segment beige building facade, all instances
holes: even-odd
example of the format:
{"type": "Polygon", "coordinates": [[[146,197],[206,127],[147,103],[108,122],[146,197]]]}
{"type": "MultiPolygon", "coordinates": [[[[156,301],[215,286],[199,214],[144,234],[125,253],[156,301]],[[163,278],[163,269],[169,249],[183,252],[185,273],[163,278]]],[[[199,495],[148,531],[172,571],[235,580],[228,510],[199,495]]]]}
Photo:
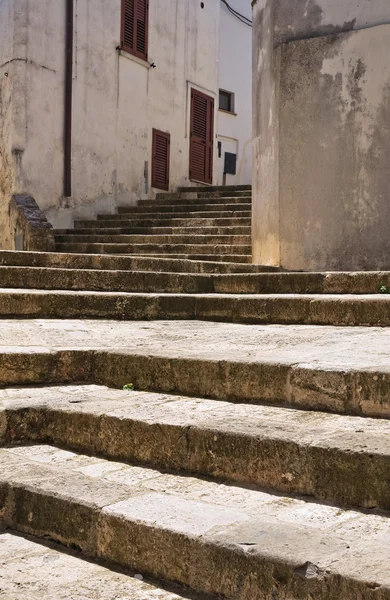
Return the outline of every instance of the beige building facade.
{"type": "Polygon", "coordinates": [[[295,0],[253,0],[254,156],[253,183],[253,253],[255,262],[298,270],[390,269],[389,243],[390,239],[390,63],[390,3],[386,0],[295,0]]]}
{"type": "MultiPolygon", "coordinates": [[[[200,132],[192,131],[191,114],[194,92],[203,111],[203,97],[208,101],[207,124],[207,175],[208,183],[217,183],[216,135],[218,98],[218,70],[220,1],[176,0],[73,0],[71,24],[71,59],[69,63],[69,0],[44,0],[37,2],[22,0],[0,0],[0,198],[1,248],[12,248],[15,244],[13,226],[9,223],[10,200],[13,194],[31,194],[53,227],[71,227],[75,218],[93,218],[98,213],[112,213],[117,206],[133,204],[140,198],[153,198],[158,189],[153,186],[153,156],[159,156],[159,146],[153,144],[153,131],[161,132],[160,144],[169,143],[169,179],[165,189],[173,190],[197,178],[190,173],[190,139],[200,132]],[[148,9],[146,37],[137,45],[136,35],[144,34],[140,12],[134,22],[134,32],[128,28],[133,9],[142,5],[148,9]],[[68,132],[68,162],[66,158],[66,129],[69,124],[69,106],[66,99],[69,91],[69,65],[71,65],[71,128],[68,132]],[[71,162],[70,190],[66,190],[66,163],[71,162]],[[124,26],[124,9],[128,20],[124,26]]],[[[200,144],[193,148],[193,161],[199,160],[200,144]]],[[[156,177],[164,178],[164,173],[157,168],[156,177]]]]}

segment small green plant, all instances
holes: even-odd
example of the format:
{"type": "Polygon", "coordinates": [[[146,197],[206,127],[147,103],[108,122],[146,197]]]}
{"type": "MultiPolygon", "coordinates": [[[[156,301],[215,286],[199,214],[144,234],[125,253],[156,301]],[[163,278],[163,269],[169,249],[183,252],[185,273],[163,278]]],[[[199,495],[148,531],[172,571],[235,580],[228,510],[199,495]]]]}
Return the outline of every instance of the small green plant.
{"type": "Polygon", "coordinates": [[[123,390],[126,391],[134,391],[135,389],[135,388],[134,384],[130,383],[129,384],[125,384],[123,387],[123,390]]]}
{"type": "Polygon", "coordinates": [[[383,294],[387,294],[390,293],[390,288],[385,285],[381,284],[379,287],[379,293],[383,294]]]}

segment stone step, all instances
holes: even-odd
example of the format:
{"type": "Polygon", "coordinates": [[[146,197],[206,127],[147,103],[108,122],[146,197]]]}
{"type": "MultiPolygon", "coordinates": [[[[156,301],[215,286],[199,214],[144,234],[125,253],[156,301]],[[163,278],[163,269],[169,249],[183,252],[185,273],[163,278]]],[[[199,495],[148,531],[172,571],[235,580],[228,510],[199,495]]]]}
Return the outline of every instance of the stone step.
{"type": "Polygon", "coordinates": [[[0,386],[86,382],[121,388],[130,381],[139,390],[181,394],[189,396],[258,404],[274,404],[297,408],[373,417],[390,417],[390,376],[388,352],[389,333],[386,328],[332,327],[292,325],[249,325],[195,321],[138,321],[128,322],[89,320],[61,320],[1,319],[0,324],[0,386]]]}
{"type": "Polygon", "coordinates": [[[111,227],[101,228],[99,222],[95,222],[95,227],[88,226],[84,228],[80,227],[73,229],[60,229],[54,230],[54,234],[61,235],[67,234],[76,235],[119,235],[123,234],[162,235],[183,235],[188,234],[208,236],[217,235],[242,235],[251,236],[251,226],[236,226],[216,227],[218,226],[194,227],[190,226],[186,227],[125,227],[111,227]]]}
{"type": "Polygon", "coordinates": [[[183,228],[192,227],[196,228],[215,227],[229,227],[244,226],[251,227],[251,218],[233,218],[235,217],[216,219],[203,218],[185,219],[180,218],[146,219],[137,219],[135,224],[132,218],[130,219],[117,215],[108,215],[109,219],[105,220],[106,215],[99,215],[97,220],[83,221],[75,221],[74,225],[75,229],[84,228],[98,228],[102,227],[107,228],[119,228],[123,227],[134,228],[134,227],[141,228],[178,227],[183,228]]]}
{"type": "Polygon", "coordinates": [[[3,425],[2,445],[36,443],[48,443],[95,455],[102,455],[111,459],[153,466],[165,470],[185,471],[230,482],[255,485],[289,494],[302,494],[321,501],[367,509],[390,510],[390,493],[388,482],[390,471],[390,424],[388,420],[343,416],[275,407],[231,404],[227,402],[154,393],[114,390],[100,386],[79,386],[0,390],[0,415],[3,425]]]}
{"type": "MultiPolygon", "coordinates": [[[[240,263],[251,264],[252,260],[251,255],[247,254],[226,255],[212,254],[169,254],[171,253],[165,255],[165,257],[169,256],[171,258],[179,260],[189,260],[198,262],[199,261],[204,263],[209,262],[225,262],[237,264],[240,263]]],[[[162,253],[155,253],[148,253],[144,255],[145,257],[156,258],[162,257],[162,253]]],[[[67,250],[70,252],[72,250],[67,250]]]]}
{"type": "Polygon", "coordinates": [[[201,235],[189,234],[146,235],[146,234],[137,235],[117,234],[100,235],[65,234],[61,234],[55,233],[55,239],[57,243],[71,243],[130,244],[140,244],[144,245],[149,244],[157,244],[174,246],[179,245],[226,245],[228,244],[234,247],[240,245],[245,245],[249,248],[251,244],[251,235],[217,235],[205,234],[201,235]]]}
{"type": "Polygon", "coordinates": [[[124,214],[128,215],[133,214],[155,214],[169,213],[207,212],[215,212],[226,213],[234,211],[251,211],[251,203],[237,203],[211,203],[200,203],[191,205],[185,204],[172,204],[153,206],[118,206],[118,214],[124,214]]]}
{"type": "MultiPolygon", "coordinates": [[[[252,185],[243,184],[239,185],[214,186],[201,186],[183,187],[179,187],[177,191],[178,193],[193,192],[207,193],[218,192],[224,192],[247,191],[252,191],[252,185]]],[[[156,195],[159,196],[159,194],[156,195]]]]}
{"type": "Polygon", "coordinates": [[[241,209],[233,210],[211,210],[206,210],[179,212],[153,212],[131,213],[131,217],[129,213],[105,214],[101,214],[97,215],[97,221],[108,221],[112,220],[117,221],[122,219],[129,221],[144,221],[148,220],[153,223],[175,219],[187,220],[212,219],[222,219],[225,221],[228,219],[251,219],[251,210],[245,210],[241,209]]]}
{"type": "Polygon", "coordinates": [[[220,273],[274,272],[277,268],[258,265],[236,263],[206,262],[183,259],[179,259],[163,257],[115,256],[98,254],[54,253],[18,251],[0,251],[0,265],[16,266],[51,267],[66,269],[92,269],[160,272],[185,273],[220,273]]]}
{"type": "MultiPolygon", "coordinates": [[[[390,327],[390,299],[374,296],[350,296],[340,302],[338,296],[322,296],[228,295],[216,294],[207,289],[208,280],[201,279],[196,282],[189,282],[188,287],[182,294],[176,292],[177,288],[185,287],[180,276],[170,277],[165,274],[154,274],[155,281],[151,281],[141,273],[133,273],[122,282],[120,277],[112,278],[110,272],[106,272],[105,282],[107,290],[111,288],[110,281],[114,278],[118,288],[127,288],[127,293],[107,291],[68,291],[77,288],[104,287],[99,277],[90,277],[92,271],[81,273],[81,278],[72,271],[62,271],[48,279],[46,272],[41,283],[40,273],[33,274],[25,281],[21,273],[6,289],[0,289],[0,317],[63,318],[81,319],[90,318],[138,320],[199,320],[254,324],[285,324],[390,327]],[[206,294],[194,290],[195,284],[206,289],[206,294]],[[164,289],[164,293],[155,292],[157,287],[164,289]],[[29,285],[40,289],[25,290],[29,285]]],[[[0,271],[0,285],[4,285],[2,279],[0,271]]]]}
{"type": "MultiPolygon", "coordinates": [[[[151,258],[151,265],[147,262],[134,265],[130,262],[122,261],[103,261],[90,264],[86,261],[78,260],[71,262],[72,254],[67,262],[58,260],[59,255],[53,255],[53,260],[36,260],[28,254],[23,262],[23,254],[19,260],[9,261],[12,266],[8,266],[6,260],[0,268],[0,286],[12,288],[65,289],[99,291],[201,293],[234,294],[257,294],[251,297],[265,302],[269,293],[269,305],[283,304],[286,319],[292,316],[297,307],[301,306],[303,318],[315,317],[316,311],[326,304],[340,315],[344,315],[343,319],[353,321],[358,309],[370,323],[370,310],[372,310],[371,319],[377,323],[388,322],[385,312],[390,295],[377,293],[383,285],[390,288],[390,273],[363,273],[359,275],[351,273],[265,273],[179,273],[169,272],[170,263],[168,261],[166,272],[159,270],[151,258]],[[266,295],[261,300],[259,294],[266,295]],[[327,295],[323,299],[317,295],[327,295]],[[147,270],[147,266],[155,270],[147,270]]],[[[45,258],[38,254],[35,258],[45,258]]]]}
{"type": "Polygon", "coordinates": [[[56,244],[57,251],[85,253],[114,254],[155,255],[159,256],[170,255],[184,256],[197,255],[232,255],[236,254],[247,255],[250,259],[251,251],[251,246],[242,244],[229,244],[225,245],[221,244],[181,244],[133,243],[86,243],[74,241],[75,242],[60,242],[56,244]]]}
{"type": "Polygon", "coordinates": [[[383,568],[390,560],[389,520],[384,516],[350,511],[264,492],[163,473],[159,471],[72,453],[49,446],[0,449],[0,487],[5,525],[21,532],[49,538],[80,550],[89,557],[105,560],[133,571],[186,586],[197,592],[232,600],[261,600],[279,597],[324,600],[342,599],[386,600],[390,598],[389,569],[383,568]]]}
{"type": "MultiPolygon", "coordinates": [[[[139,200],[137,204],[139,206],[160,207],[158,206],[195,205],[201,205],[211,203],[220,203],[221,197],[213,197],[196,194],[186,194],[177,194],[170,196],[164,196],[151,200],[149,199],[139,200]]],[[[240,204],[245,203],[250,204],[252,200],[251,195],[246,195],[234,196],[223,196],[223,204],[240,204]]]]}
{"type": "Polygon", "coordinates": [[[110,599],[131,600],[188,600],[188,594],[170,586],[176,591],[171,591],[154,583],[139,580],[141,574],[121,573],[106,566],[86,560],[76,550],[65,549],[58,544],[8,532],[2,532],[0,536],[0,561],[3,568],[0,574],[0,587],[3,600],[65,600],[106,600],[110,599]]]}

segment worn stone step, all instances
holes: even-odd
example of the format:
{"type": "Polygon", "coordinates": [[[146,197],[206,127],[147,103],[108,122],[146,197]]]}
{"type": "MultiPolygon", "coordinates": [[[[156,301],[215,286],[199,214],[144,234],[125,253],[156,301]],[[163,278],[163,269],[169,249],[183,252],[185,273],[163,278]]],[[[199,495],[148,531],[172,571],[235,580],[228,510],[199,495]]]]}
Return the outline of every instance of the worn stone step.
{"type": "Polygon", "coordinates": [[[81,221],[75,221],[74,225],[75,229],[82,228],[93,228],[100,227],[109,228],[128,227],[132,228],[165,227],[196,227],[222,227],[251,226],[251,218],[236,218],[234,217],[218,219],[200,218],[188,219],[184,218],[152,219],[137,219],[135,225],[132,218],[128,219],[118,215],[108,215],[109,219],[105,220],[106,215],[99,215],[97,220],[81,221]]]}
{"type": "MultiPolygon", "coordinates": [[[[150,266],[147,262],[133,265],[122,261],[105,262],[90,264],[86,261],[59,261],[57,257],[63,255],[53,255],[55,260],[38,261],[30,260],[9,261],[11,265],[0,266],[0,286],[12,288],[65,289],[99,291],[205,293],[232,294],[270,294],[269,304],[280,304],[286,313],[284,318],[289,319],[300,304],[304,318],[314,315],[317,309],[326,304],[340,315],[344,315],[343,319],[351,318],[352,323],[358,306],[368,306],[360,314],[370,321],[368,311],[372,310],[371,319],[379,324],[387,322],[385,312],[390,296],[386,294],[377,294],[383,285],[390,287],[390,273],[361,273],[360,275],[351,273],[237,273],[179,273],[169,272],[169,262],[165,273],[158,269],[141,271],[142,267],[154,267],[153,260],[150,266]],[[326,298],[318,298],[322,293],[326,298]],[[299,297],[300,293],[307,297],[299,297]]],[[[259,301],[263,299],[256,295],[259,301]]]]}
{"type": "Polygon", "coordinates": [[[292,325],[249,325],[195,321],[138,321],[128,322],[89,320],[61,320],[1,319],[0,324],[0,386],[12,385],[87,382],[122,388],[129,381],[138,389],[233,401],[285,405],[291,407],[366,416],[390,417],[390,373],[388,356],[389,330],[385,328],[335,327],[292,325]]]}
{"type": "Polygon", "coordinates": [[[213,212],[226,213],[234,211],[251,211],[251,203],[233,203],[200,203],[191,205],[183,204],[162,204],[156,207],[152,206],[122,206],[124,207],[118,206],[118,214],[124,214],[128,215],[133,214],[154,214],[173,213],[206,212],[213,212]]]}
{"type": "Polygon", "coordinates": [[[194,227],[190,226],[186,227],[111,227],[102,228],[98,226],[101,223],[95,222],[95,229],[89,226],[84,228],[80,227],[73,229],[58,229],[53,231],[57,235],[71,234],[74,235],[114,235],[122,234],[163,235],[189,235],[189,234],[206,236],[225,235],[231,236],[236,235],[242,235],[251,236],[251,226],[232,226],[220,227],[216,226],[194,227]]]}
{"type": "MultiPolygon", "coordinates": [[[[163,196],[153,200],[147,199],[138,201],[137,206],[143,206],[156,207],[163,206],[190,205],[201,205],[211,203],[219,204],[221,201],[221,196],[208,196],[196,194],[177,194],[170,196],[163,196]]],[[[234,204],[251,203],[252,199],[250,195],[244,194],[246,195],[232,196],[222,196],[224,204],[234,204]]]]}
{"type": "Polygon", "coordinates": [[[61,386],[45,388],[11,389],[0,391],[0,415],[3,425],[2,445],[46,442],[95,455],[103,455],[111,459],[150,465],[166,470],[185,471],[241,484],[253,484],[287,493],[301,494],[340,505],[390,510],[390,424],[388,420],[351,417],[265,406],[239,405],[225,402],[154,393],[114,390],[99,386],[61,386]]]}
{"type": "Polygon", "coordinates": [[[114,256],[98,254],[54,253],[15,251],[0,251],[0,265],[13,266],[56,267],[60,268],[140,271],[186,273],[235,273],[258,272],[274,272],[277,268],[258,265],[234,263],[206,262],[165,257],[114,256]]]}
{"type": "MultiPolygon", "coordinates": [[[[180,275],[155,274],[152,281],[142,273],[133,273],[128,277],[115,276],[107,271],[104,280],[107,289],[115,287],[109,282],[114,280],[118,289],[126,289],[128,293],[107,291],[68,291],[73,288],[83,288],[104,287],[100,277],[91,276],[95,272],[87,271],[78,279],[74,271],[55,272],[48,280],[47,273],[29,276],[30,286],[44,288],[38,290],[10,289],[19,282],[13,281],[8,289],[0,289],[0,317],[60,318],[102,318],[137,320],[204,320],[253,324],[291,324],[345,326],[363,326],[390,327],[390,299],[376,296],[348,296],[341,301],[338,296],[297,296],[215,294],[207,285],[212,283],[201,275],[197,281],[182,280],[180,275]],[[206,294],[196,290],[196,285],[206,290],[206,294]],[[158,287],[164,289],[165,293],[155,291],[158,287]],[[184,288],[184,293],[176,293],[179,288],[184,288]],[[41,285],[39,275],[44,279],[41,285]]],[[[21,288],[28,287],[28,283],[20,272],[21,288]]],[[[2,281],[0,270],[0,286],[2,281]]]]}
{"type": "MultiPolygon", "coordinates": [[[[178,260],[188,260],[206,262],[214,262],[218,261],[221,262],[236,263],[236,264],[240,263],[251,264],[252,260],[251,255],[247,254],[224,255],[216,254],[170,254],[169,252],[169,256],[178,260]]],[[[148,252],[145,256],[153,258],[157,258],[162,256],[160,252],[155,254],[152,252],[148,252]]]]}
{"type": "Polygon", "coordinates": [[[151,255],[157,255],[161,256],[168,255],[215,255],[229,255],[240,254],[249,256],[251,253],[251,246],[242,244],[195,244],[143,243],[86,243],[75,241],[71,242],[57,242],[56,247],[57,251],[88,253],[111,254],[128,254],[151,255]]]}
{"type": "Polygon", "coordinates": [[[97,215],[97,220],[102,220],[106,221],[113,220],[117,221],[121,219],[134,221],[143,220],[141,221],[151,220],[155,223],[162,220],[174,219],[197,220],[205,218],[208,219],[216,219],[247,218],[245,219],[251,218],[251,210],[244,210],[240,209],[234,210],[213,210],[205,210],[181,212],[165,212],[135,213],[131,213],[103,214],[97,215]]]}
{"type": "Polygon", "coordinates": [[[217,192],[222,191],[220,192],[248,191],[252,190],[252,185],[244,184],[239,185],[214,186],[197,186],[183,187],[179,187],[177,191],[178,193],[187,192],[195,192],[206,193],[217,192]]]}
{"type": "Polygon", "coordinates": [[[196,597],[171,586],[176,591],[171,591],[155,583],[139,580],[139,574],[128,572],[122,573],[82,557],[79,552],[65,548],[58,544],[10,532],[0,532],[0,561],[2,568],[0,575],[0,590],[4,600],[66,600],[106,600],[110,599],[131,600],[183,600],[196,597]]]}
{"type": "Polygon", "coordinates": [[[120,244],[141,244],[182,245],[225,245],[229,244],[234,247],[238,245],[245,245],[250,248],[251,240],[251,235],[222,235],[202,234],[204,235],[188,234],[149,235],[145,234],[138,235],[116,234],[111,234],[106,235],[102,234],[96,235],[90,234],[86,235],[74,234],[61,234],[55,233],[55,239],[57,243],[81,243],[120,244]]]}
{"type": "Polygon", "coordinates": [[[388,569],[382,567],[390,561],[389,520],[385,516],[366,514],[248,489],[162,473],[156,470],[105,461],[47,446],[0,449],[0,488],[3,500],[3,519],[6,525],[24,533],[49,537],[65,545],[79,548],[86,556],[106,560],[134,571],[186,586],[196,591],[232,600],[266,600],[277,597],[324,600],[349,599],[373,600],[390,598],[390,578],[388,569]]]}

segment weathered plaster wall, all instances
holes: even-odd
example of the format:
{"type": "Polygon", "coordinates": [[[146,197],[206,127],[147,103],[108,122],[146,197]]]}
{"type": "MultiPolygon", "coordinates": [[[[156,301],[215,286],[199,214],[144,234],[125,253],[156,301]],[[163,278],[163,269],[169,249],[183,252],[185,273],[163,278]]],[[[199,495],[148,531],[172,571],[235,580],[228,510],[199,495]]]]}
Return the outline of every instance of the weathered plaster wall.
{"type": "Polygon", "coordinates": [[[382,0],[338,3],[334,0],[284,2],[278,0],[268,6],[268,15],[259,1],[254,6],[257,28],[254,34],[254,55],[260,65],[266,64],[263,58],[270,55],[270,42],[265,42],[264,29],[272,40],[273,58],[268,60],[271,75],[266,80],[267,69],[263,65],[254,73],[257,102],[254,108],[255,120],[255,167],[253,222],[255,261],[267,264],[280,264],[287,269],[390,269],[390,259],[387,253],[390,217],[388,157],[390,153],[390,69],[388,58],[390,39],[390,25],[377,25],[390,21],[390,5],[382,0]],[[275,123],[271,133],[273,140],[265,146],[266,132],[270,130],[269,123],[275,123]],[[264,115],[264,98],[267,93],[273,102],[264,115]],[[269,146],[279,146],[279,155],[269,153],[269,146]],[[279,95],[275,96],[275,80],[278,84],[279,95]]]}
{"type": "Polygon", "coordinates": [[[117,205],[134,203],[139,197],[153,197],[156,190],[150,189],[152,128],[169,131],[171,135],[171,187],[188,184],[189,142],[189,94],[191,85],[217,98],[218,84],[219,2],[205,1],[204,8],[192,0],[150,1],[149,62],[158,65],[152,70],[146,63],[116,51],[120,41],[120,0],[75,0],[75,13],[72,176],[73,180],[73,197],[63,198],[63,171],[65,2],[50,0],[35,3],[24,1],[24,13],[24,55],[28,58],[25,75],[20,81],[24,106],[20,106],[19,123],[25,122],[25,137],[20,139],[21,159],[21,185],[17,191],[32,194],[55,227],[70,227],[75,218],[95,216],[97,212],[113,212],[117,205]]]}
{"type": "Polygon", "coordinates": [[[14,3],[10,0],[3,0],[0,4],[0,228],[2,233],[0,237],[0,248],[13,248],[13,241],[8,218],[9,207],[14,187],[14,160],[12,152],[13,136],[13,106],[12,102],[13,94],[13,82],[12,61],[14,54],[14,41],[13,37],[14,29],[14,3]]]}
{"type": "MultiPolygon", "coordinates": [[[[230,114],[223,111],[218,111],[218,138],[222,145],[222,156],[218,159],[219,164],[217,184],[223,185],[224,157],[225,152],[237,153],[237,170],[236,175],[226,175],[226,181],[227,185],[238,184],[250,184],[252,179],[252,35],[251,28],[229,12],[228,8],[221,3],[220,28],[219,71],[219,87],[234,94],[234,114],[230,114]]],[[[252,16],[250,0],[230,0],[229,5],[251,20],[252,16]]]]}

